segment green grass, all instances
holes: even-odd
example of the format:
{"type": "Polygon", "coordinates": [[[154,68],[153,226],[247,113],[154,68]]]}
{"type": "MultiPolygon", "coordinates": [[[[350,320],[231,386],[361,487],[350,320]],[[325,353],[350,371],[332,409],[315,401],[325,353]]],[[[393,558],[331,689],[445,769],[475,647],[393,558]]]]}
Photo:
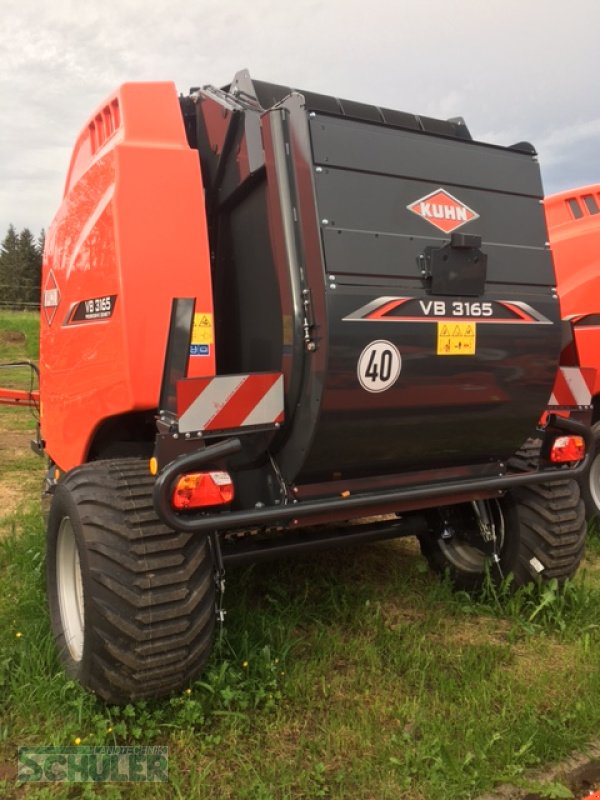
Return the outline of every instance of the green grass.
{"type": "MultiPolygon", "coordinates": [[[[64,676],[58,664],[45,615],[42,524],[34,511],[12,518],[13,531],[0,542],[0,620],[4,621],[0,645],[0,760],[11,761],[17,745],[73,743],[78,736],[86,744],[168,744],[171,787],[98,787],[97,797],[306,798],[387,798],[472,797],[497,782],[518,779],[527,768],[563,756],[592,738],[600,726],[600,665],[596,656],[600,626],[600,587],[592,572],[564,588],[532,589],[513,596],[501,591],[474,600],[453,593],[423,570],[421,558],[407,541],[332,552],[324,556],[230,572],[227,590],[228,624],[206,675],[185,693],[166,701],[136,704],[120,709],[106,706],[64,676]]],[[[69,792],[55,787],[52,797],[70,797],[69,792]]]]}
{"type": "MultiPolygon", "coordinates": [[[[600,535],[591,531],[586,565],[572,584],[529,588],[516,593],[488,586],[476,600],[431,577],[411,540],[385,543],[228,571],[226,596],[227,622],[205,675],[185,692],[165,701],[108,707],[65,676],[59,665],[48,624],[45,595],[43,522],[27,480],[40,481],[41,461],[20,450],[0,465],[0,485],[19,498],[17,511],[0,514],[0,797],[15,798],[200,798],[204,800],[348,800],[418,800],[471,798],[503,781],[526,781],[527,769],[565,756],[595,738],[600,725],[600,658],[600,535]],[[78,739],[83,744],[166,744],[169,748],[169,785],[19,786],[14,783],[15,751],[18,746],[73,744],[78,739]]],[[[33,425],[28,410],[0,409],[0,433],[28,433],[33,425]]],[[[564,796],[564,788],[555,783],[546,785],[547,796],[564,796]]]]}
{"type": "Polygon", "coordinates": [[[16,312],[0,310],[0,332],[5,335],[0,337],[0,362],[15,359],[37,359],[39,351],[39,314],[35,312],[16,312]],[[13,337],[9,335],[17,333],[23,337],[13,337]]]}
{"type": "MultiPolygon", "coordinates": [[[[33,454],[29,444],[34,435],[38,410],[26,407],[20,408],[0,405],[0,526],[3,517],[30,503],[32,498],[39,499],[43,472],[43,460],[33,454]]],[[[38,360],[38,342],[39,314],[31,312],[14,312],[0,311],[0,365],[11,361],[38,360]]],[[[30,368],[0,368],[0,387],[27,390],[37,387],[37,380],[32,384],[32,374],[30,368]]]]}
{"type": "MultiPolygon", "coordinates": [[[[39,356],[39,314],[35,312],[18,312],[0,311],[0,365],[16,361],[30,360],[36,362],[39,356]]],[[[0,387],[27,390],[31,388],[37,388],[37,382],[32,386],[31,380],[32,374],[30,368],[0,368],[0,387]]]]}

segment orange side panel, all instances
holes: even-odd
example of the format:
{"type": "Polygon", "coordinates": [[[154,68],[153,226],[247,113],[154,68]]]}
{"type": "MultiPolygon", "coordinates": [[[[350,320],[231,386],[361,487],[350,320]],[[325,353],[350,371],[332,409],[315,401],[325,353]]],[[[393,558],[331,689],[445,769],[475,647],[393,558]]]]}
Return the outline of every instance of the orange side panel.
{"type": "Polygon", "coordinates": [[[548,196],[544,202],[550,242],[555,264],[562,317],[573,319],[578,353],[581,367],[593,368],[596,374],[592,395],[600,394],[600,326],[577,321],[582,317],[600,314],[600,185],[591,185],[548,196]]]}
{"type": "Polygon", "coordinates": [[[171,304],[173,297],[197,297],[196,310],[205,327],[200,335],[204,345],[190,361],[190,374],[215,375],[215,356],[212,338],[212,289],[203,193],[198,153],[188,147],[175,86],[171,83],[124,84],[94,114],[77,140],[68,174],[63,202],[47,235],[42,282],[40,378],[42,406],[42,433],[48,453],[65,470],[84,462],[95,431],[102,421],[134,411],[153,410],[157,407],[165,355],[171,304]]]}
{"type": "Polygon", "coordinates": [[[577,314],[587,314],[600,312],[600,213],[591,213],[594,208],[600,209],[600,185],[577,189],[547,197],[544,202],[550,241],[554,259],[563,318],[577,314]]]}

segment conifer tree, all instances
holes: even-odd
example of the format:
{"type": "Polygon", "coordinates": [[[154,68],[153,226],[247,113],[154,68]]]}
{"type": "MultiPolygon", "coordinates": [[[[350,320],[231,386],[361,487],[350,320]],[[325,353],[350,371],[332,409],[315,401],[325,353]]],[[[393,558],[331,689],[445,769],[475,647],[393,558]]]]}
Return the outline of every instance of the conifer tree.
{"type": "Polygon", "coordinates": [[[18,306],[22,304],[38,304],[40,299],[40,291],[42,256],[45,239],[45,233],[43,229],[37,241],[28,228],[24,228],[19,234],[11,224],[0,246],[0,306],[18,306]]]}
{"type": "Polygon", "coordinates": [[[16,280],[19,287],[17,300],[25,303],[39,303],[40,291],[41,265],[41,255],[36,241],[29,228],[24,228],[19,235],[19,271],[16,280]]]}
{"type": "Polygon", "coordinates": [[[19,248],[19,237],[12,223],[0,247],[0,305],[5,305],[14,303],[17,298],[18,290],[16,284],[16,277],[19,271],[19,263],[20,259],[19,248]]]}

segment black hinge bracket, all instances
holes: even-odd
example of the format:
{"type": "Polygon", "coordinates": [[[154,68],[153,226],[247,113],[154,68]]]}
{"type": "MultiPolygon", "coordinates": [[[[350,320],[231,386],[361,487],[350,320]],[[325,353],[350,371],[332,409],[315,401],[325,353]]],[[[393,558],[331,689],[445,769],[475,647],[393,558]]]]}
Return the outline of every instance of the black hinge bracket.
{"type": "Polygon", "coordinates": [[[450,242],[440,247],[426,247],[420,257],[426,290],[429,294],[442,295],[480,296],[484,293],[487,271],[487,255],[481,251],[481,236],[461,233],[452,233],[450,242]]]}

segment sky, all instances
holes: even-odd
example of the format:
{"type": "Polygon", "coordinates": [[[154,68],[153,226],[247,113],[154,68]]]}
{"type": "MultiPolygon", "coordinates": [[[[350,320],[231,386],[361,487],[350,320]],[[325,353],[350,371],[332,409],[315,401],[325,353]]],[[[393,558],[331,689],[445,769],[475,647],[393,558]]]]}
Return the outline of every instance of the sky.
{"type": "Polygon", "coordinates": [[[0,107],[3,111],[0,132],[0,238],[12,222],[18,230],[27,226],[35,233],[48,226],[59,206],[72,147],[83,124],[107,94],[124,81],[173,80],[183,94],[193,85],[227,85],[238,70],[247,68],[255,78],[437,118],[463,116],[475,139],[506,146],[527,139],[538,151],[546,194],[600,181],[600,84],[598,68],[600,0],[307,0],[89,0],[80,3],[69,0],[0,0],[3,12],[0,30],[0,107]]]}

